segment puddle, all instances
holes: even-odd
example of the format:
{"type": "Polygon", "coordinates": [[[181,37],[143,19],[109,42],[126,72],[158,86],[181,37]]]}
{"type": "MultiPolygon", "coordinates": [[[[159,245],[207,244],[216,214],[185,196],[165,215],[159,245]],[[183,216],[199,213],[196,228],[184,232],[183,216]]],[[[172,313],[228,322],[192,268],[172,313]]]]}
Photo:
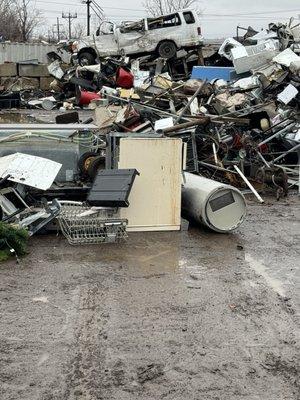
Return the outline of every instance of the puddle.
{"type": "MultiPolygon", "coordinates": [[[[152,271],[156,269],[163,272],[177,271],[181,255],[180,248],[180,235],[176,233],[171,233],[159,232],[153,233],[149,233],[142,235],[135,233],[131,233],[128,239],[125,243],[115,244],[106,244],[104,252],[91,252],[88,246],[86,253],[78,256],[80,261],[88,267],[90,263],[113,264],[124,266],[133,267],[135,271],[138,265],[138,272],[152,271]]],[[[70,260],[70,253],[65,253],[65,258],[70,260]]]]}
{"type": "Polygon", "coordinates": [[[275,278],[271,277],[266,266],[258,260],[254,259],[251,255],[247,254],[245,254],[245,261],[249,263],[250,267],[254,270],[256,274],[261,275],[265,280],[269,287],[271,287],[274,291],[280,295],[280,296],[285,297],[285,292],[282,285],[281,281],[275,278]]]}

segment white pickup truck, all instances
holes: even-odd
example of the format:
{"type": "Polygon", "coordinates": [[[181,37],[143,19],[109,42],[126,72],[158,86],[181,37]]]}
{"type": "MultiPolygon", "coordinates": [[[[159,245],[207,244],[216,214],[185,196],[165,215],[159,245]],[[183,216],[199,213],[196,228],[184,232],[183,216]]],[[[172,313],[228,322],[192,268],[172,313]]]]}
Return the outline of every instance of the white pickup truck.
{"type": "Polygon", "coordinates": [[[73,42],[72,51],[77,54],[78,61],[80,65],[91,65],[96,63],[97,58],[111,56],[144,55],[156,52],[158,56],[165,58],[170,58],[174,57],[179,49],[190,49],[197,48],[202,45],[203,40],[198,16],[196,12],[192,10],[183,10],[175,13],[151,18],[147,18],[134,22],[123,22],[119,25],[108,22],[103,22],[98,29],[95,35],[73,42]]]}

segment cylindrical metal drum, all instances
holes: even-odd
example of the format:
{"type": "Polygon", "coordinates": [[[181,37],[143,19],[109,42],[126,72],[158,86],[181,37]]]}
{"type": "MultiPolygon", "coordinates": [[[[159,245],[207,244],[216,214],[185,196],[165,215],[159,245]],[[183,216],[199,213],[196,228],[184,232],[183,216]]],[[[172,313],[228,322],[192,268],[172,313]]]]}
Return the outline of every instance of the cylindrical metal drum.
{"type": "Polygon", "coordinates": [[[203,177],[189,173],[184,173],[185,181],[182,190],[182,208],[183,214],[204,225],[217,232],[224,233],[229,232],[237,228],[244,220],[246,213],[246,203],[244,197],[240,191],[232,186],[220,183],[203,177]]]}

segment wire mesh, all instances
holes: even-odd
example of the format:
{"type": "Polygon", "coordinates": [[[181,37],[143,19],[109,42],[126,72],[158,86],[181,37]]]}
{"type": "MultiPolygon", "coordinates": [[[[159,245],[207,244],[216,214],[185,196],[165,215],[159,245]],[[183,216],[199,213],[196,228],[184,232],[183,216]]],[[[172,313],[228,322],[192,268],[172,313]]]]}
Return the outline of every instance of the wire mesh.
{"type": "Polygon", "coordinates": [[[97,244],[102,243],[109,243],[122,242],[127,238],[127,234],[126,230],[128,221],[116,217],[116,209],[104,208],[95,210],[90,208],[90,207],[78,204],[62,204],[61,212],[57,218],[62,232],[63,234],[71,245],[97,244]]]}

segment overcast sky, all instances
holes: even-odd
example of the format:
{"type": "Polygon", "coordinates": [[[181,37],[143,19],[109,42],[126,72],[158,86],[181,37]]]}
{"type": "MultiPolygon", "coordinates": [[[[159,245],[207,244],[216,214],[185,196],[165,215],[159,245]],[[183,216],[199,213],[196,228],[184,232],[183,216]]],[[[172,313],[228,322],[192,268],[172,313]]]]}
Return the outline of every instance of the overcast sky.
{"type": "MultiPolygon", "coordinates": [[[[300,0],[199,0],[198,7],[202,12],[201,24],[204,37],[211,38],[227,37],[235,34],[236,26],[239,24],[246,27],[250,25],[258,29],[266,27],[269,22],[287,21],[293,15],[300,23],[300,0]]],[[[78,17],[77,21],[83,23],[86,21],[86,5],[82,4],[82,0],[32,0],[36,7],[42,10],[45,19],[49,21],[49,25],[55,24],[57,17],[61,17],[61,11],[74,13],[77,12],[78,17]]],[[[108,19],[115,21],[139,19],[145,15],[145,10],[143,6],[143,0],[97,0],[99,5],[102,7],[108,19]]]]}

